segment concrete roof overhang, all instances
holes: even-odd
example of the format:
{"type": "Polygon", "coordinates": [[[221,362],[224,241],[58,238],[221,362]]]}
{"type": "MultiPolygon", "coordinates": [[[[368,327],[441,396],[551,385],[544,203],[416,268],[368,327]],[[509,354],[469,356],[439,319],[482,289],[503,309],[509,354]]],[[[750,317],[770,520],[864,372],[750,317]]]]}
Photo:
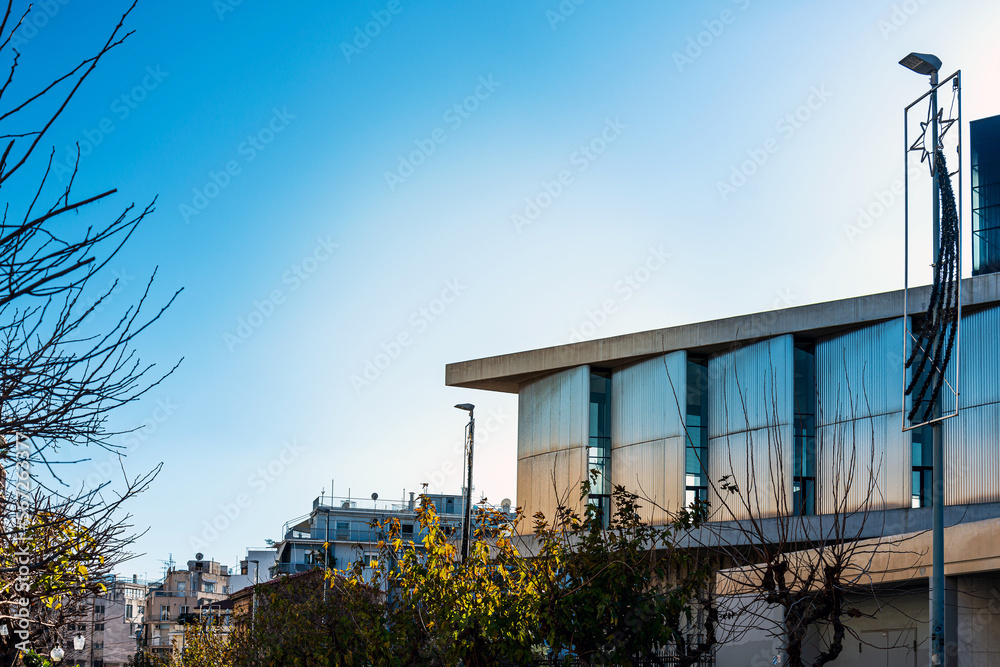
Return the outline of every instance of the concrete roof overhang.
{"type": "MultiPolygon", "coordinates": [[[[448,364],[444,383],[449,386],[517,393],[522,382],[580,365],[590,365],[610,370],[661,354],[683,349],[709,355],[755,341],[785,334],[794,334],[812,338],[900,317],[903,312],[903,290],[888,292],[665,328],[448,364]]],[[[962,280],[962,308],[976,309],[1000,302],[1000,274],[988,274],[962,280]]],[[[910,289],[907,309],[910,315],[918,315],[926,310],[931,287],[924,286],[910,289]]]]}

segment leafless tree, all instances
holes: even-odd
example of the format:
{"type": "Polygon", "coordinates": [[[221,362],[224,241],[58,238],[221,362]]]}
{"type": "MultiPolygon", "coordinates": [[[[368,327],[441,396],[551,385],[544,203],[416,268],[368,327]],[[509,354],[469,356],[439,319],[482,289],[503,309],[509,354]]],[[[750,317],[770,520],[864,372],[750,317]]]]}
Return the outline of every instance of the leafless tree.
{"type": "MultiPolygon", "coordinates": [[[[746,457],[748,471],[756,470],[758,452],[767,452],[768,480],[738,479],[730,475],[712,483],[717,501],[714,519],[732,519],[711,525],[704,543],[715,549],[726,566],[718,570],[719,592],[726,596],[726,612],[743,623],[766,628],[785,645],[785,663],[791,667],[822,666],[840,657],[846,636],[861,640],[848,621],[865,615],[865,601],[876,601],[880,607],[892,607],[894,597],[904,592],[906,586],[884,582],[879,566],[890,554],[913,565],[921,555],[907,549],[911,536],[894,536],[881,509],[886,506],[878,482],[884,461],[876,455],[876,435],[872,420],[858,416],[872,414],[863,387],[860,401],[853,402],[832,422],[838,424],[817,436],[816,467],[822,469],[815,492],[818,503],[815,514],[807,516],[788,494],[792,468],[782,429],[771,425],[756,437],[767,437],[767,447],[754,445],[754,432],[747,429],[745,450],[735,446],[729,451],[730,470],[736,458],[746,457]],[[765,510],[760,500],[767,493],[773,511],[765,510]],[[780,613],[777,622],[768,612],[776,608],[780,613]]],[[[739,387],[741,405],[735,406],[749,422],[749,409],[743,387],[739,387]]],[[[775,407],[770,424],[780,423],[775,407]]],[[[777,395],[771,395],[770,406],[777,406],[777,395]]]]}
{"type": "MultiPolygon", "coordinates": [[[[100,579],[122,561],[132,536],[121,506],[130,497],[145,489],[158,470],[129,477],[122,467],[123,482],[116,494],[106,485],[73,491],[63,480],[57,466],[86,461],[86,447],[119,452],[113,437],[123,431],[108,424],[108,413],[138,399],[172,372],[159,373],[139,360],[133,345],[137,336],[160,317],[180,291],[150,315],[146,307],[155,270],[141,298],[103,326],[96,316],[119,286],[96,289],[94,280],[153,210],[153,202],[145,206],[126,205],[101,222],[80,223],[101,213],[91,210],[116,193],[115,189],[77,196],[73,190],[80,154],[65,187],[52,183],[54,149],[43,153],[48,132],[65,114],[77,92],[97,67],[132,34],[124,28],[134,2],[95,47],[95,52],[48,82],[15,81],[21,56],[13,39],[32,11],[30,5],[21,12],[9,0],[0,22],[0,58],[5,58],[7,75],[0,85],[0,190],[5,197],[0,225],[0,438],[0,488],[4,497],[0,525],[0,623],[8,623],[17,599],[26,597],[33,611],[33,638],[59,627],[74,610],[74,601],[99,589],[100,579]],[[23,566],[32,585],[29,596],[14,587],[23,566]],[[25,562],[13,557],[16,546],[28,542],[35,549],[25,562]],[[58,607],[40,603],[41,598],[60,600],[58,607]],[[78,576],[63,576],[70,567],[78,576]]],[[[13,633],[0,638],[0,664],[10,664],[13,633]]]]}

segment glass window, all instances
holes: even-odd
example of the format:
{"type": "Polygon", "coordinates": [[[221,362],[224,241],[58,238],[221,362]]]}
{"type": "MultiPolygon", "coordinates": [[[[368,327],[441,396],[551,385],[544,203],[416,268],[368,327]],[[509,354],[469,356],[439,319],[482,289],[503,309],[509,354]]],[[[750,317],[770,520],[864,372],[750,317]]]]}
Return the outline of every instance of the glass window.
{"type": "Polygon", "coordinates": [[[707,426],[708,404],[707,379],[708,375],[707,359],[690,355],[687,362],[687,402],[685,418],[686,434],[685,467],[685,505],[689,506],[697,500],[708,501],[708,430],[707,426]]]}
{"type": "Polygon", "coordinates": [[[911,435],[912,476],[911,507],[915,508],[928,507],[932,506],[932,498],[931,487],[933,478],[932,439],[932,426],[924,426],[910,431],[911,435]]]}
{"type": "Polygon", "coordinates": [[[204,592],[209,593],[215,593],[215,582],[207,581],[203,585],[204,592]]]}
{"type": "Polygon", "coordinates": [[[815,374],[815,358],[814,347],[811,343],[796,341],[794,352],[794,428],[793,493],[792,512],[796,515],[808,515],[815,514],[815,397],[816,393],[815,374]]]}
{"type": "Polygon", "coordinates": [[[588,466],[591,472],[596,471],[596,476],[591,479],[591,489],[589,501],[601,510],[606,525],[611,514],[610,499],[611,494],[610,471],[611,429],[611,379],[609,374],[596,372],[591,374],[590,389],[590,404],[588,466]]]}
{"type": "Polygon", "coordinates": [[[1000,272],[1000,115],[974,121],[970,125],[971,137],[972,211],[973,275],[1000,272]]]}

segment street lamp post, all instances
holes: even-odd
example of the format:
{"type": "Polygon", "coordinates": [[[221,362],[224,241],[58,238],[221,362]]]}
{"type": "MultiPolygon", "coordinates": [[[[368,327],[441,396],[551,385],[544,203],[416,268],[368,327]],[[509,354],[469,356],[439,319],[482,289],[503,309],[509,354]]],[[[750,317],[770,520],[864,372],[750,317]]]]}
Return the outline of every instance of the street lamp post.
{"type": "Polygon", "coordinates": [[[469,536],[471,529],[471,497],[473,462],[474,428],[474,404],[464,403],[453,406],[456,408],[468,412],[470,420],[466,426],[467,438],[467,458],[466,462],[467,474],[465,489],[463,524],[463,532],[461,550],[463,563],[467,560],[469,552],[469,536]]]}
{"type": "Polygon", "coordinates": [[[256,599],[257,597],[257,585],[259,585],[259,560],[248,559],[243,561],[243,565],[247,570],[241,573],[247,576],[249,564],[252,563],[255,565],[255,585],[252,592],[251,613],[251,628],[253,631],[255,620],[255,613],[257,605],[256,599]]]}
{"type": "MultiPolygon", "coordinates": [[[[935,420],[932,427],[932,573],[930,585],[930,625],[931,629],[930,664],[936,666],[943,666],[945,657],[944,645],[945,637],[944,537],[943,450],[942,428],[940,420],[935,420]]],[[[930,129],[931,145],[930,152],[932,183],[933,260],[936,265],[940,260],[940,197],[938,177],[938,114],[937,91],[939,72],[942,63],[940,59],[930,54],[911,53],[900,61],[901,65],[919,74],[930,76],[930,129]]],[[[941,417],[938,405],[934,417],[941,417]]]]}

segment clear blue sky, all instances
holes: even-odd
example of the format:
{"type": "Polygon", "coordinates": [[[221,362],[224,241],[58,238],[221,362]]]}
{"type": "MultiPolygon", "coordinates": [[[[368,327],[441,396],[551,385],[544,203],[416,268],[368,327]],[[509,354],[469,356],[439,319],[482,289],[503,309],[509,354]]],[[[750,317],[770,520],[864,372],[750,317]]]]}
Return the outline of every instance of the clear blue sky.
{"type": "MultiPolygon", "coordinates": [[[[897,200],[859,234],[849,233],[859,214],[902,177],[902,107],[926,89],[926,81],[896,64],[911,49],[939,54],[947,72],[963,68],[967,120],[1000,113],[997,7],[989,2],[603,2],[599,0],[459,3],[410,0],[282,5],[244,0],[141,2],[128,24],[136,33],[106,61],[48,138],[60,161],[73,141],[92,142],[75,188],[82,195],[117,187],[121,194],[87,214],[115,215],[121,205],[158,198],[157,210],[113,267],[125,285],[102,316],[110,319],[140,295],[146,277],[158,265],[156,300],[184,286],[182,299],[139,343],[144,358],[166,366],[183,355],[181,369],[143,402],[115,416],[116,426],[154,425],[138,432],[127,463],[133,472],[165,462],[155,486],[130,506],[137,528],[151,528],[135,547],[146,554],[129,570],[155,577],[168,553],[182,563],[193,556],[192,540],[230,507],[229,527],[199,545],[207,555],[233,566],[245,547],[279,538],[282,523],[307,512],[322,488],[340,495],[398,497],[426,482],[458,492],[463,415],[450,406],[474,401],[480,418],[476,488],[494,501],[515,496],[516,397],[444,387],[444,365],[451,362],[633,331],[900,288],[903,207],[897,200]],[[732,170],[767,146],[773,150],[745,183],[719,194],[732,170]]],[[[48,18],[23,44],[24,77],[42,77],[60,63],[75,62],[106,37],[126,3],[53,0],[35,8],[48,18]]],[[[97,452],[78,477],[96,479],[107,456],[97,452]]]]}

